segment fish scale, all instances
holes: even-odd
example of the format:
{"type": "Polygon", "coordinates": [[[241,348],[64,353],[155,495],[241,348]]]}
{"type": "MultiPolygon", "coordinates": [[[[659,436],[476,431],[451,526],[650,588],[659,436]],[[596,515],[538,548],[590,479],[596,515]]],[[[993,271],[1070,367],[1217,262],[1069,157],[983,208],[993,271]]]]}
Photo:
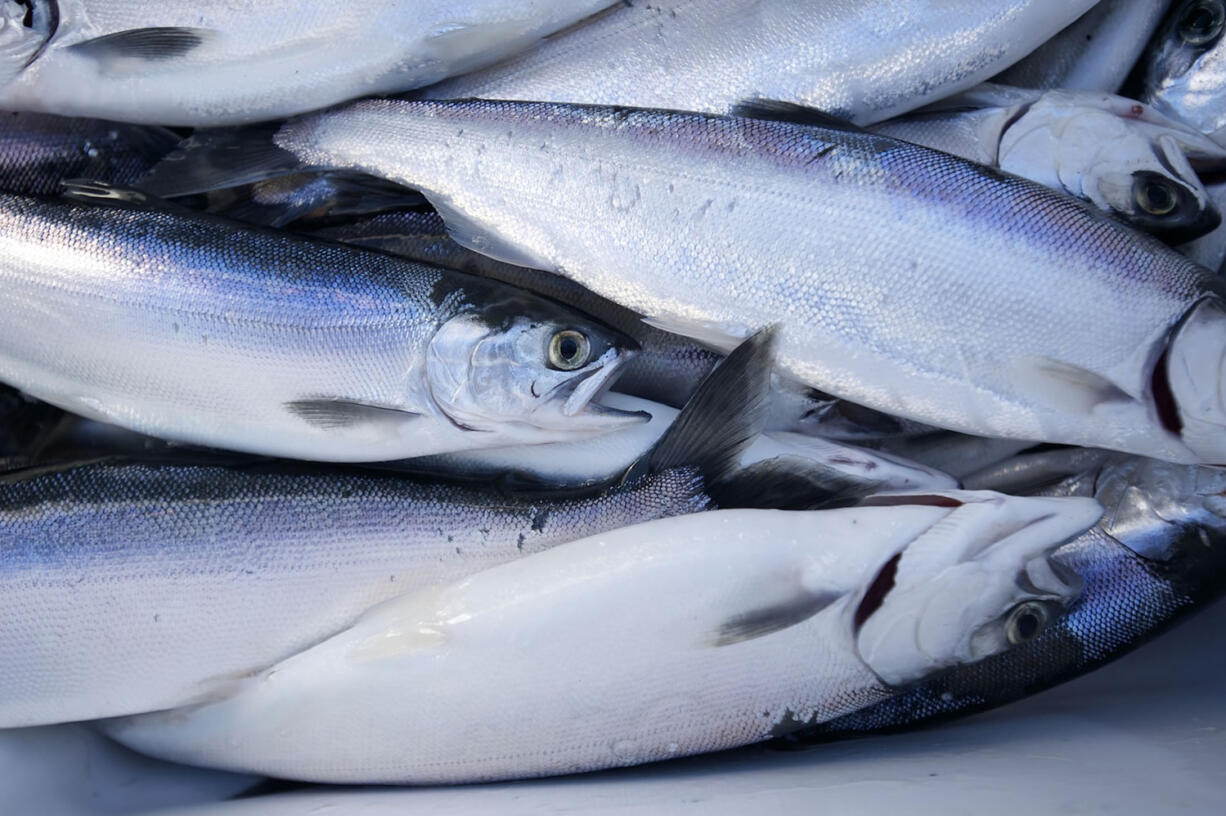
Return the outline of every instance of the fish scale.
{"type": "MultiPolygon", "coordinates": [[[[779,323],[778,366],[808,385],[887,413],[970,433],[1109,447],[1179,461],[1226,461],[1221,434],[1197,451],[1162,425],[1150,393],[1152,371],[1177,322],[1198,302],[1219,291],[1208,272],[1158,243],[1034,183],[920,147],[877,136],[786,122],[674,112],[526,102],[369,101],[290,121],[274,139],[306,164],[360,169],[422,190],[441,213],[456,240],[493,257],[559,272],[665,328],[724,349],[763,324],[779,323]]],[[[1226,406],[1210,404],[1207,414],[1218,429],[1226,422],[1226,406]]],[[[1211,391],[1223,374],[1211,364],[1204,377],[1211,391]]]]}

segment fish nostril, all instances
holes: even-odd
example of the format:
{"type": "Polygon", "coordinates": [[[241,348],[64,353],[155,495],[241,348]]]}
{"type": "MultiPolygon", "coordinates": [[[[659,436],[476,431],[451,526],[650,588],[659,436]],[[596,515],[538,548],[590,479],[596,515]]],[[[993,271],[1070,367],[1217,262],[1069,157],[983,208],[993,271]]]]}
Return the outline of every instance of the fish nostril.
{"type": "Polygon", "coordinates": [[[893,587],[898,564],[901,557],[901,552],[896,554],[886,562],[878,572],[865,594],[857,608],[853,620],[854,631],[858,631],[867,619],[882,606],[885,598],[893,587]]]}

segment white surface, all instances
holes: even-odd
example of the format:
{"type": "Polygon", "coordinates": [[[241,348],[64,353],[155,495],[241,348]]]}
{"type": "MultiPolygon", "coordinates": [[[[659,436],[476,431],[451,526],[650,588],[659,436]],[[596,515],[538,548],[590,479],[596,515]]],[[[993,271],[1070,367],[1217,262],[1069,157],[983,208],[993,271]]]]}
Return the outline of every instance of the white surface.
{"type": "Polygon", "coordinates": [[[621,771],[550,780],[453,788],[352,790],[324,788],[163,812],[165,816],[236,816],[240,814],[431,814],[672,813],[733,814],[925,814],[1118,814],[1221,813],[1226,795],[1226,699],[1222,692],[1226,660],[1226,604],[1220,603],[1167,636],[1099,672],[1033,698],[969,719],[920,732],[834,743],[798,753],[779,753],[760,748],[621,771]]]}

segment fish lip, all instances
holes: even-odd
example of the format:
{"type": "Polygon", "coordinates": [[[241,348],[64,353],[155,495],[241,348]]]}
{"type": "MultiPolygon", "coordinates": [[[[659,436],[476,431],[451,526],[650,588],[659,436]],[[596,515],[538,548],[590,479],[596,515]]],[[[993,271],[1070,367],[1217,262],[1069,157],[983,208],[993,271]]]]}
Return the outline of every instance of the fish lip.
{"type": "Polygon", "coordinates": [[[650,418],[649,414],[642,411],[629,411],[601,405],[594,401],[608,391],[626,364],[636,353],[630,350],[609,349],[585,372],[553,388],[547,395],[550,400],[566,396],[560,411],[564,417],[574,417],[585,414],[611,420],[622,419],[636,423],[650,418]]]}

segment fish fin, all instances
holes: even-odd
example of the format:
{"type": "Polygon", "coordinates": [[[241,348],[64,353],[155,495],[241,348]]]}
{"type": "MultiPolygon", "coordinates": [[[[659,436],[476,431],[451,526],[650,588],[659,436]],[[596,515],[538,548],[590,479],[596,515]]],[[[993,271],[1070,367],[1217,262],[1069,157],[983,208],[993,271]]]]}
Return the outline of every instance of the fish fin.
{"type": "Polygon", "coordinates": [[[286,409],[309,424],[319,428],[330,430],[367,425],[397,424],[421,417],[419,413],[396,408],[374,405],[348,400],[328,398],[317,398],[292,401],[284,403],[286,409]]]}
{"type": "Polygon", "coordinates": [[[748,99],[735,104],[730,111],[731,115],[743,118],[787,122],[855,133],[867,133],[865,129],[844,118],[826,112],[819,109],[784,101],[768,99],[748,99]]]}
{"type": "Polygon", "coordinates": [[[512,243],[492,234],[482,226],[474,222],[464,213],[453,207],[448,202],[426,195],[427,199],[443,219],[447,233],[455,242],[468,249],[499,261],[514,265],[553,272],[557,270],[556,264],[544,257],[535,255],[512,243]]]}
{"type": "Polygon", "coordinates": [[[196,131],[154,166],[135,184],[139,189],[159,197],[170,198],[241,186],[308,169],[294,154],[277,146],[272,139],[282,124],[266,123],[258,125],[196,131]]]}
{"type": "Polygon", "coordinates": [[[720,508],[758,508],[788,510],[814,510],[848,506],[859,500],[867,491],[864,482],[822,469],[813,461],[791,456],[777,456],[736,469],[709,487],[708,491],[720,508]]]}
{"type": "Polygon", "coordinates": [[[201,214],[184,206],[149,195],[139,190],[90,179],[66,179],[61,182],[60,194],[62,198],[87,204],[148,211],[161,211],[173,214],[200,217],[201,214]]]}
{"type": "Polygon", "coordinates": [[[728,646],[778,632],[809,619],[840,598],[837,593],[813,592],[798,584],[791,596],[774,603],[739,613],[728,618],[713,632],[709,644],[715,647],[728,646]]]}
{"type": "Polygon", "coordinates": [[[1133,398],[1116,385],[1101,375],[1078,366],[1050,358],[1030,358],[1021,361],[1014,371],[1014,382],[1030,393],[1040,394],[1050,405],[1065,410],[1087,413],[1099,405],[1117,402],[1132,402],[1133,398]]]}
{"type": "Polygon", "coordinates": [[[640,319],[644,324],[670,333],[682,335],[710,348],[727,354],[735,347],[738,340],[747,337],[751,332],[743,326],[726,324],[703,320],[673,317],[645,316],[640,319]]]}
{"type": "Polygon", "coordinates": [[[646,472],[657,473],[668,469],[688,466],[697,468],[708,482],[716,480],[736,467],[745,448],[762,429],[768,407],[774,336],[773,327],[758,332],[746,340],[714,368],[701,383],[669,428],[645,457],[645,463],[636,463],[631,472],[645,464],[646,472]]]}
{"type": "MultiPolygon", "coordinates": [[[[112,123],[110,131],[114,136],[114,142],[139,155],[151,165],[172,151],[181,140],[179,136],[166,128],[125,123],[112,123]]],[[[112,163],[112,157],[104,150],[99,150],[82,171],[81,178],[109,181],[114,179],[117,170],[112,163]]]]}
{"type": "Polygon", "coordinates": [[[112,63],[117,60],[134,59],[149,61],[164,61],[184,56],[199,47],[217,33],[209,29],[178,27],[151,27],[120,31],[70,45],[69,50],[105,63],[112,63]]]}

